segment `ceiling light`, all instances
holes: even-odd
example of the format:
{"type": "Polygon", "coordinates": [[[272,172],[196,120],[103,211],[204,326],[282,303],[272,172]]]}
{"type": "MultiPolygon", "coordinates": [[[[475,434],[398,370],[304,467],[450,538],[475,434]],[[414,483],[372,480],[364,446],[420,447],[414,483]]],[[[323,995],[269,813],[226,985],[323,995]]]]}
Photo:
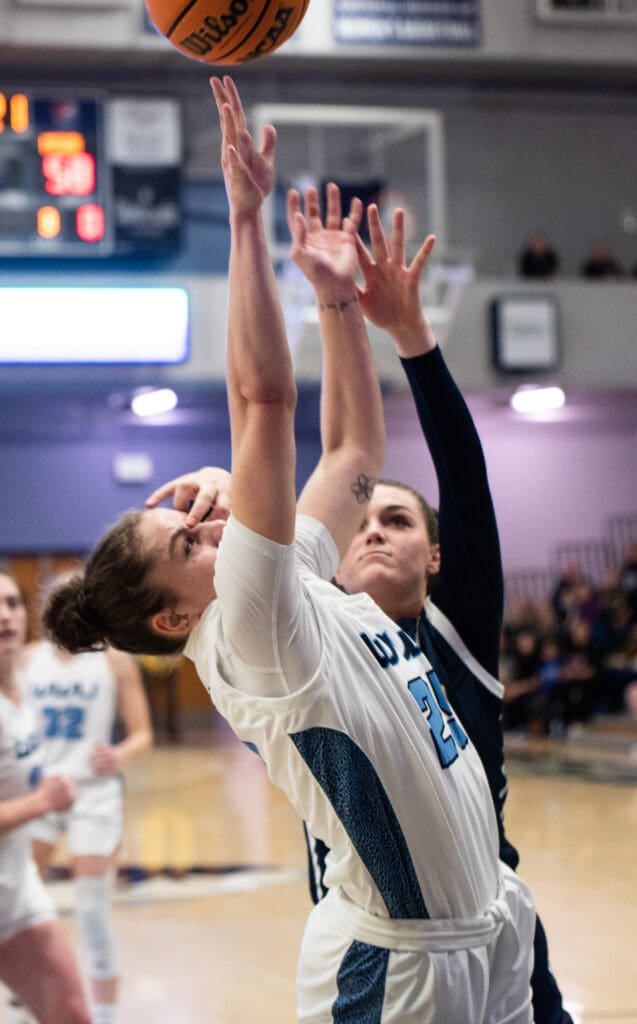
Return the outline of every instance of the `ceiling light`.
{"type": "Polygon", "coordinates": [[[517,389],[510,399],[510,405],[518,413],[539,413],[557,410],[565,404],[565,392],[559,387],[555,386],[545,387],[525,386],[517,389]]]}
{"type": "Polygon", "coordinates": [[[170,411],[176,407],[178,403],[178,399],[176,394],[172,389],[165,388],[161,389],[145,390],[136,394],[132,400],[131,405],[132,410],[137,416],[146,417],[170,411]]]}

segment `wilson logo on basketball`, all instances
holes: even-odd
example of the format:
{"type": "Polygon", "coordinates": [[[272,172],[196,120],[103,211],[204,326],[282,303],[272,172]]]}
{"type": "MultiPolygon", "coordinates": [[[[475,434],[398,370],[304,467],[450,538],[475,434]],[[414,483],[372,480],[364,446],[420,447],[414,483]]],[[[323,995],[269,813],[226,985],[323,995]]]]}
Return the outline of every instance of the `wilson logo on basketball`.
{"type": "Polygon", "coordinates": [[[254,0],[231,0],[227,11],[216,16],[209,15],[204,18],[200,27],[179,42],[180,44],[199,57],[210,52],[214,46],[222,42],[237,25],[239,21],[248,11],[254,0]]]}

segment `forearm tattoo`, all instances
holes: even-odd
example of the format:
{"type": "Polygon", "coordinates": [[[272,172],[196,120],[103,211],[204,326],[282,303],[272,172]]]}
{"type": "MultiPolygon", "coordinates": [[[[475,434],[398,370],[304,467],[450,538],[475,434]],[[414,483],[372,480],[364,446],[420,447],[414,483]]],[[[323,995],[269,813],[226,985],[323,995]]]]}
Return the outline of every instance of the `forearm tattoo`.
{"type": "Polygon", "coordinates": [[[376,479],[360,473],[356,480],[351,486],[351,490],[359,504],[369,501],[376,483],[376,479]]]}
{"type": "Polygon", "coordinates": [[[358,296],[354,295],[349,299],[337,302],[319,302],[319,311],[330,310],[339,312],[343,312],[352,305],[358,304],[358,296]]]}

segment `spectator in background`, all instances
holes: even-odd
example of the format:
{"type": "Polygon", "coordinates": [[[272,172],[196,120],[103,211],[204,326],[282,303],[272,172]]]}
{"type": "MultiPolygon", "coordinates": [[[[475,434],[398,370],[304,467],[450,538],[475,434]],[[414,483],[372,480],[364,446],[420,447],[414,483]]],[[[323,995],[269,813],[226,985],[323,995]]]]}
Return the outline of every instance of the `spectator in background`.
{"type": "Polygon", "coordinates": [[[555,703],[553,707],[553,717],[558,719],[566,729],[576,723],[581,724],[589,720],[595,709],[600,695],[600,662],[599,655],[594,648],[591,623],[581,616],[575,614],[567,624],[563,637],[564,655],[560,670],[555,703]]]}
{"type": "Polygon", "coordinates": [[[520,276],[528,278],[548,278],[554,276],[559,269],[559,259],[554,249],[550,244],[546,235],[540,231],[536,231],[530,237],[525,247],[520,253],[518,261],[518,269],[520,276]]]}
{"type": "Polygon", "coordinates": [[[623,277],[624,273],[623,269],[613,256],[608,244],[604,242],[597,242],[593,247],[586,261],[582,264],[581,271],[582,276],[591,279],[615,279],[623,277]]]}
{"type": "Polygon", "coordinates": [[[538,686],[533,705],[533,721],[537,723],[537,730],[555,736],[563,735],[564,729],[564,722],[556,715],[555,700],[561,679],[564,660],[562,644],[559,634],[548,634],[542,640],[539,647],[539,661],[537,673],[538,686]]]}
{"type": "Polygon", "coordinates": [[[582,573],[573,558],[563,562],[559,579],[549,597],[535,601],[514,594],[507,607],[501,641],[500,675],[505,685],[504,728],[523,728],[534,734],[561,736],[573,725],[578,728],[595,715],[627,713],[637,718],[637,541],[627,546],[623,562],[608,571],[603,581],[595,587],[582,573]]]}
{"type": "Polygon", "coordinates": [[[633,718],[637,718],[637,622],[633,622],[621,647],[612,651],[604,661],[604,682],[609,701],[614,710],[620,711],[624,710],[633,718]]]}
{"type": "Polygon", "coordinates": [[[619,585],[625,597],[633,617],[637,619],[637,542],[633,542],[628,545],[625,555],[625,559],[619,571],[619,585]]]}
{"type": "Polygon", "coordinates": [[[529,625],[515,630],[504,644],[505,660],[501,660],[501,679],[505,686],[503,716],[503,727],[508,730],[529,727],[533,719],[533,698],[539,684],[537,673],[539,666],[538,636],[534,627],[529,625]]]}
{"type": "Polygon", "coordinates": [[[587,586],[587,581],[581,573],[577,561],[571,558],[564,561],[561,567],[559,578],[551,594],[551,601],[560,626],[564,624],[573,612],[577,609],[579,600],[582,594],[581,588],[587,586]]]}

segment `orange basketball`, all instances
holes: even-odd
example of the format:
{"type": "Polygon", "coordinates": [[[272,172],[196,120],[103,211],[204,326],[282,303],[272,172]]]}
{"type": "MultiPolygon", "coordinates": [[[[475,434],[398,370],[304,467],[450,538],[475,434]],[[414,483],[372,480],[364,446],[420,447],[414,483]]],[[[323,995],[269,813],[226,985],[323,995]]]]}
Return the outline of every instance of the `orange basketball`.
{"type": "Polygon", "coordinates": [[[148,14],[159,32],[186,56],[214,65],[235,65],[267,56],[292,36],[302,20],[309,4],[309,0],[198,0],[145,0],[148,14]]]}

